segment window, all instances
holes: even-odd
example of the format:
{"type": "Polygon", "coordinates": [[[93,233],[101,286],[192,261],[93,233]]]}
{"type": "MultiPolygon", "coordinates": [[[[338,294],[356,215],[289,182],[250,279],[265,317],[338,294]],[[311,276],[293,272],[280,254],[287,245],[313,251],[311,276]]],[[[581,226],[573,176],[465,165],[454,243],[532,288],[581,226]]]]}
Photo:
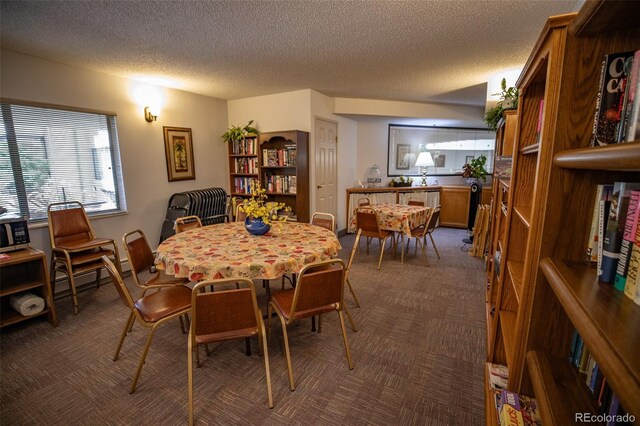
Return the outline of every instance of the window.
{"type": "Polygon", "coordinates": [[[490,174],[493,169],[493,157],[495,146],[495,133],[486,129],[450,128],[445,128],[399,125],[389,124],[388,162],[387,175],[391,177],[403,175],[408,176],[420,176],[422,167],[415,166],[418,154],[424,150],[430,153],[435,165],[427,167],[427,175],[461,175],[464,164],[484,154],[487,158],[486,168],[490,174]]]}
{"type": "Polygon", "coordinates": [[[0,213],[7,210],[1,217],[12,217],[27,216],[31,222],[46,221],[48,205],[55,202],[80,201],[89,215],[114,213],[126,210],[117,134],[115,115],[95,112],[85,112],[54,107],[23,104],[1,100],[0,105],[2,119],[0,123],[0,213]]]}

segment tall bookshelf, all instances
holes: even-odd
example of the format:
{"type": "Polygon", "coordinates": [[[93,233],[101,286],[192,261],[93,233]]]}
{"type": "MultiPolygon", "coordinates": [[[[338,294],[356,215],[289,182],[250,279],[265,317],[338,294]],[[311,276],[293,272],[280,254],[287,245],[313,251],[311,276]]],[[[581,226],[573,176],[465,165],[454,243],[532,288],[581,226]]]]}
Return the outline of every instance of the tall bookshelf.
{"type": "MultiPolygon", "coordinates": [[[[597,404],[579,374],[568,360],[573,330],[577,330],[614,392],[628,412],[640,419],[640,364],[637,353],[640,343],[640,307],[608,285],[598,282],[595,269],[585,262],[592,212],[597,185],[617,181],[640,181],[640,141],[594,148],[590,144],[602,59],[606,53],[640,49],[639,8],[635,2],[597,0],[587,1],[579,13],[563,15],[549,18],[517,83],[520,95],[509,202],[507,208],[506,244],[502,262],[506,267],[500,278],[502,285],[496,299],[499,320],[488,360],[494,362],[506,361],[509,370],[509,390],[537,397],[543,424],[574,424],[574,413],[597,413],[597,404]],[[540,100],[544,108],[540,114],[540,100]]],[[[495,413],[490,413],[491,394],[487,392],[487,423],[495,424],[495,413]]]]}
{"type": "Polygon", "coordinates": [[[267,192],[268,200],[283,203],[291,208],[292,219],[301,222],[309,222],[309,158],[308,153],[309,133],[297,130],[276,132],[260,133],[259,138],[260,182],[267,192]]]}
{"type": "Polygon", "coordinates": [[[506,245],[506,227],[508,206],[510,191],[510,177],[501,176],[496,166],[498,157],[512,157],[515,140],[515,135],[517,120],[517,110],[503,111],[503,116],[498,124],[496,134],[496,145],[494,163],[494,170],[492,183],[491,220],[491,228],[488,246],[487,263],[486,313],[487,323],[487,356],[492,357],[493,342],[495,338],[498,317],[496,307],[497,297],[500,292],[500,279],[504,264],[500,261],[506,245]]]}
{"type": "Polygon", "coordinates": [[[258,136],[250,135],[239,141],[228,141],[228,154],[230,177],[230,191],[232,197],[236,197],[245,198],[250,196],[251,181],[259,181],[258,136]]]}

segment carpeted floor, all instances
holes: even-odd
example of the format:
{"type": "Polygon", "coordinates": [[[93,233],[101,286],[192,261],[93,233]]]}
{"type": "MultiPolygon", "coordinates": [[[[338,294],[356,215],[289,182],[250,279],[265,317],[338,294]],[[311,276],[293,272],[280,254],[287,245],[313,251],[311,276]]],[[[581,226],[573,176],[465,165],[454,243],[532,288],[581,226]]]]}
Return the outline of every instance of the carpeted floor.
{"type": "MultiPolygon", "coordinates": [[[[380,272],[376,270],[376,244],[368,257],[364,249],[357,255],[350,277],[363,307],[355,308],[349,294],[345,295],[360,331],[347,330],[355,367],[353,371],[348,370],[336,314],[324,316],[322,333],[311,333],[309,320],[289,328],[296,391],[289,391],[281,330],[276,322],[269,351],[275,408],[268,410],[263,361],[257,354],[257,342],[252,341],[253,355],[247,358],[243,340],[216,345],[209,359],[201,352],[202,367],[194,371],[196,424],[240,424],[381,425],[410,424],[441,425],[479,425],[484,423],[483,382],[485,350],[483,262],[460,250],[467,231],[439,227],[434,234],[442,259],[438,261],[429,245],[429,269],[420,254],[408,258],[403,265],[386,253],[380,272]]],[[[186,424],[187,418],[187,336],[180,333],[178,324],[167,324],[157,332],[134,395],[127,393],[148,331],[137,325],[125,341],[119,360],[113,363],[112,355],[128,314],[111,284],[80,293],[80,315],[72,316],[70,299],[56,300],[60,324],[56,329],[44,320],[35,320],[1,330],[0,424],[9,425],[186,424]]],[[[352,234],[341,239],[343,260],[347,258],[353,243],[352,234]]],[[[279,281],[272,281],[272,288],[280,287],[279,281]]]]}

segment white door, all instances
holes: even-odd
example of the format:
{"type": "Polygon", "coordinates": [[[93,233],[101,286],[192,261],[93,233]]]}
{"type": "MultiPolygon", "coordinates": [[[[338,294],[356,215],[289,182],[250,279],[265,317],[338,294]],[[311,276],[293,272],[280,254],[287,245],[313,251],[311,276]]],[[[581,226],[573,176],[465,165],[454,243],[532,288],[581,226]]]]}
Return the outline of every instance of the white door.
{"type": "Polygon", "coordinates": [[[316,211],[334,214],[337,220],[337,123],[317,118],[315,119],[315,145],[316,147],[315,160],[316,204],[316,211]]]}

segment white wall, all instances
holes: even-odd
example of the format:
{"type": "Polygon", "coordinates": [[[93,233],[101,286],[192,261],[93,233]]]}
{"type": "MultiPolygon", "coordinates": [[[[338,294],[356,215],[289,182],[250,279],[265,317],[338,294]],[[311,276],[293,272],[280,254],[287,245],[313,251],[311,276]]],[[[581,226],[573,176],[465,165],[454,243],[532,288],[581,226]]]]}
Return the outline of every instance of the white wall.
{"type": "MultiPolygon", "coordinates": [[[[117,122],[128,214],[91,220],[97,235],[112,238],[119,242],[124,233],[138,228],[143,229],[153,248],[157,244],[169,197],[173,193],[187,190],[218,186],[228,189],[228,164],[220,158],[226,158],[226,147],[219,136],[227,129],[227,105],[226,101],[176,90],[155,87],[164,98],[164,105],[159,112],[158,121],[149,123],[144,120],[142,107],[136,104],[132,91],[139,85],[133,80],[121,78],[3,50],[1,54],[0,90],[2,97],[113,112],[117,113],[117,122]],[[194,147],[196,180],[168,182],[164,149],[163,126],[191,127],[194,147]]],[[[30,230],[33,246],[46,251],[49,257],[49,241],[47,227],[40,227],[30,230]]]]}
{"type": "Polygon", "coordinates": [[[254,126],[261,132],[296,130],[311,132],[310,107],[310,97],[312,92],[308,89],[297,91],[232,100],[228,101],[228,125],[244,125],[250,120],[254,120],[254,126]]]}

